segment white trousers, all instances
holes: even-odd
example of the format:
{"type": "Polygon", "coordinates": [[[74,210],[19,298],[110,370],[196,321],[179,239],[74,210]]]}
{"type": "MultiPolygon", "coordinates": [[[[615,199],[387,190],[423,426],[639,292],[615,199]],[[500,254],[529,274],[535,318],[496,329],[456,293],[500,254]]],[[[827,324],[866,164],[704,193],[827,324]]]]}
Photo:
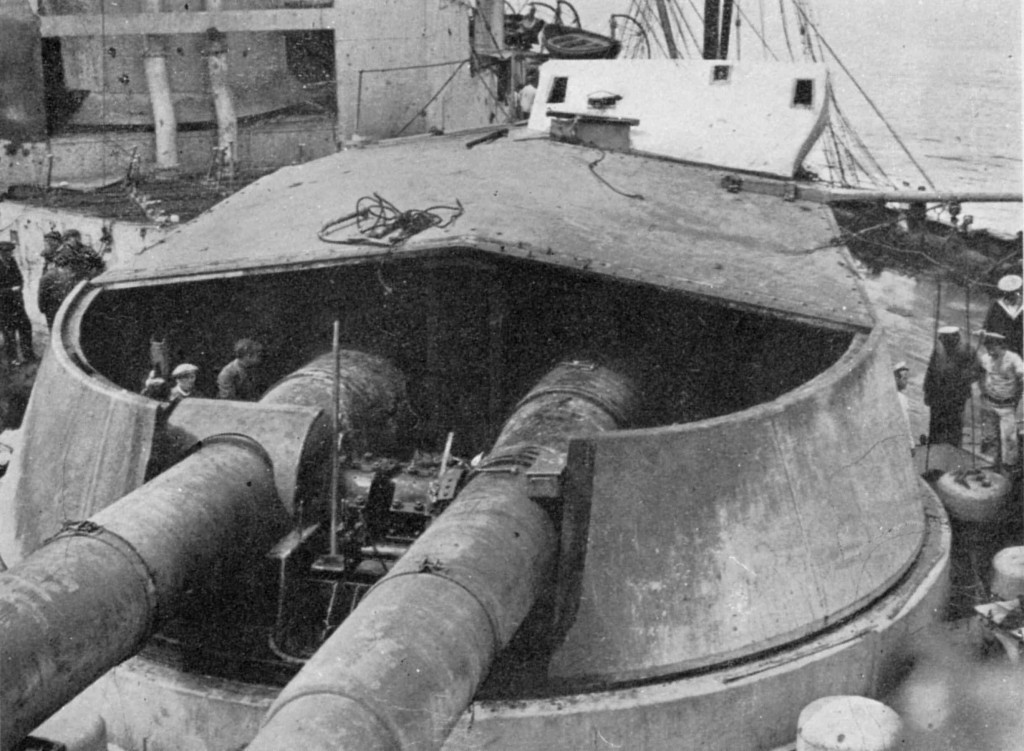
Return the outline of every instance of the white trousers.
{"type": "Polygon", "coordinates": [[[981,399],[981,426],[983,442],[998,446],[998,455],[1001,465],[1005,467],[1015,467],[1018,461],[1019,451],[1017,429],[1017,406],[998,406],[985,399],[981,399]]]}

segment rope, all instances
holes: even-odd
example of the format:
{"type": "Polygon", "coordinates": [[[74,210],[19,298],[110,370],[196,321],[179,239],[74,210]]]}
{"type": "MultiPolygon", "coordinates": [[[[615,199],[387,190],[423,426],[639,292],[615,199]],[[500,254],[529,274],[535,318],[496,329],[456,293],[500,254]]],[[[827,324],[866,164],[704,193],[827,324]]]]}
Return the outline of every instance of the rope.
{"type": "MultiPolygon", "coordinates": [[[[685,14],[684,17],[684,21],[687,31],[689,32],[695,47],[698,52],[702,49],[703,42],[702,38],[698,38],[697,34],[693,30],[688,22],[685,22],[685,14]]],[[[700,23],[703,27],[703,14],[694,4],[693,0],[689,0],[689,4],[700,23]]]]}
{"type": "MultiPolygon", "coordinates": [[[[972,469],[976,469],[977,465],[976,458],[976,427],[975,400],[972,393],[970,400],[971,442],[971,451],[972,469]]],[[[965,333],[968,338],[968,344],[971,333],[970,318],[970,309],[971,285],[969,280],[965,286],[965,333]]]]}
{"type": "MultiPolygon", "coordinates": [[[[844,131],[853,140],[854,144],[866,157],[875,170],[881,175],[882,179],[895,187],[895,184],[875,158],[864,142],[853,128],[845,114],[840,108],[837,100],[834,91],[830,92],[830,100],[833,108],[839,118],[840,124],[844,131]]],[[[857,163],[860,168],[869,179],[873,179],[870,171],[861,166],[857,163]]]]}
{"type": "Polygon", "coordinates": [[[776,53],[772,50],[764,36],[763,4],[761,7],[761,31],[757,29],[738,3],[734,7],[746,22],[748,26],[761,43],[762,51],[767,53],[775,60],[779,59],[776,53]]]}
{"type": "MultiPolygon", "coordinates": [[[[941,309],[942,291],[942,277],[937,277],[936,282],[937,287],[933,331],[933,353],[932,358],[936,357],[934,350],[938,345],[938,333],[941,309]]],[[[932,438],[929,427],[929,437],[926,448],[925,463],[926,474],[930,469],[930,450],[932,443],[932,438]]],[[[934,360],[929,364],[929,368],[934,364],[934,360]]],[[[927,375],[926,377],[926,386],[927,384],[927,375]]]]}
{"type": "Polygon", "coordinates": [[[678,18],[675,5],[666,3],[667,20],[671,31],[674,23],[674,34],[679,36],[680,47],[677,49],[678,59],[685,59],[690,57],[691,53],[678,18]]]}
{"type": "Polygon", "coordinates": [[[600,151],[600,156],[594,161],[588,164],[588,168],[595,177],[601,182],[614,192],[625,197],[640,200],[644,200],[644,196],[640,194],[627,193],[619,189],[612,185],[604,178],[596,172],[596,166],[605,158],[606,154],[604,151],[600,151]]]}
{"type": "Polygon", "coordinates": [[[456,199],[456,206],[436,205],[420,210],[402,211],[375,192],[372,196],[364,196],[357,200],[355,212],[325,223],[318,232],[318,239],[333,244],[368,245],[383,247],[392,247],[429,228],[445,229],[451,225],[465,212],[461,202],[456,199]],[[363,237],[358,238],[332,239],[330,235],[353,226],[363,237]],[[438,212],[452,212],[447,218],[438,212]]]}
{"type": "Polygon", "coordinates": [[[779,0],[779,5],[780,15],[782,19],[782,26],[786,43],[787,49],[789,53],[791,61],[795,60],[788,29],[788,22],[785,10],[784,0],[779,0]]]}
{"type": "Polygon", "coordinates": [[[699,45],[693,32],[682,10],[675,1],[667,7],[675,23],[686,57],[697,56],[697,52],[691,52],[690,43],[687,42],[686,33],[688,33],[693,41],[694,50],[699,50],[699,45]]]}
{"type": "Polygon", "coordinates": [[[906,155],[918,170],[930,188],[935,190],[935,186],[924,169],[918,162],[900,137],[869,96],[818,30],[812,21],[808,18],[799,4],[794,2],[794,6],[801,15],[803,19],[814,31],[821,43],[848,77],[889,131],[906,155]]]}

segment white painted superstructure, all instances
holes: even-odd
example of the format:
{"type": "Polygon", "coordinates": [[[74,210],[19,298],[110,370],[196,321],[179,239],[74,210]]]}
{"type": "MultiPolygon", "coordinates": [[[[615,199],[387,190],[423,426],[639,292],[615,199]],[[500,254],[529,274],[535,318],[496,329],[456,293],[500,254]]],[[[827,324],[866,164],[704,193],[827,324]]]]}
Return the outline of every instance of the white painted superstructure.
{"type": "Polygon", "coordinates": [[[636,150],[725,168],[792,177],[826,124],[831,84],[824,64],[769,62],[747,63],[717,60],[616,60],[598,61],[550,60],[541,67],[538,92],[529,123],[530,129],[547,132],[550,128],[549,111],[640,120],[631,130],[631,146],[636,150]],[[609,107],[593,107],[590,100],[620,97],[609,107]]]}

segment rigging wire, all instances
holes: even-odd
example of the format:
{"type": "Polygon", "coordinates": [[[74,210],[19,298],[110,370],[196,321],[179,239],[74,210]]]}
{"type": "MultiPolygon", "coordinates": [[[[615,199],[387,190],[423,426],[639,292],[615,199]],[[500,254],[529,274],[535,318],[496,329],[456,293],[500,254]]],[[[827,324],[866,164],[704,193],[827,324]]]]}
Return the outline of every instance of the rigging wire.
{"type": "Polygon", "coordinates": [[[673,21],[685,54],[681,57],[690,58],[692,54],[684,32],[680,10],[675,2],[667,3],[667,8],[671,21],[673,21]]]}
{"type": "MultiPolygon", "coordinates": [[[[935,190],[935,186],[924,169],[918,162],[900,137],[863,88],[824,38],[811,20],[804,14],[804,20],[814,31],[821,43],[848,77],[889,131],[906,155],[917,169],[931,189],[935,190]]],[[[794,2],[794,6],[799,13],[804,13],[799,3],[794,2]]]]}
{"type": "Polygon", "coordinates": [[[445,82],[441,86],[422,107],[420,107],[410,120],[405,123],[396,133],[395,137],[399,136],[418,118],[426,115],[426,110],[443,92],[459,72],[470,60],[468,57],[466,60],[461,61],[445,82]]]}
{"type": "Polygon", "coordinates": [[[779,0],[779,7],[782,24],[782,29],[791,61],[795,60],[788,27],[788,19],[785,10],[784,0],[779,0]]]}
{"type": "Polygon", "coordinates": [[[673,0],[670,7],[672,11],[677,17],[677,25],[680,35],[689,51],[689,46],[686,42],[686,33],[690,37],[694,49],[693,56],[697,58],[701,57],[701,44],[689,22],[684,11],[679,5],[677,0],[673,0]]]}
{"type": "MultiPolygon", "coordinates": [[[[977,469],[977,453],[974,449],[977,447],[976,436],[976,431],[975,398],[969,398],[970,408],[971,436],[971,447],[972,469],[977,469]]],[[[968,340],[971,334],[970,317],[971,287],[969,279],[965,285],[965,330],[968,340]]]]}
{"type": "MultiPolygon", "coordinates": [[[[815,55],[811,35],[808,28],[808,23],[801,21],[799,24],[799,31],[805,57],[809,57],[813,63],[818,61],[815,55]]],[[[802,17],[809,20],[809,14],[800,4],[800,0],[792,0],[793,4],[801,14],[802,17]]]]}
{"type": "MultiPolygon", "coordinates": [[[[686,27],[688,31],[693,39],[695,47],[700,52],[700,56],[702,56],[703,41],[702,37],[698,37],[691,27],[689,23],[686,23],[686,27]]],[[[703,14],[694,4],[693,0],[689,0],[689,4],[699,23],[703,26],[704,20],[703,14]]]]}
{"type": "MultiPolygon", "coordinates": [[[[653,24],[650,16],[651,12],[650,8],[645,4],[642,8],[640,14],[645,24],[650,29],[660,28],[660,24],[653,24]]],[[[664,42],[663,35],[656,34],[651,34],[663,58],[669,58],[670,56],[664,42]]]]}
{"type": "Polygon", "coordinates": [[[840,151],[840,146],[835,127],[830,121],[827,128],[829,139],[823,143],[823,150],[830,173],[830,177],[834,182],[834,174],[838,172],[840,184],[845,185],[849,184],[846,178],[843,162],[840,151]]]}
{"type": "MultiPolygon", "coordinates": [[[[832,107],[839,119],[840,124],[846,134],[852,139],[854,144],[866,158],[884,181],[895,187],[895,182],[889,176],[860,137],[840,107],[835,95],[834,90],[830,90],[830,102],[832,107]]],[[[863,172],[871,179],[873,179],[871,172],[862,167],[863,172]]]]}
{"type": "MultiPolygon", "coordinates": [[[[765,40],[765,17],[764,0],[758,0],[760,31],[759,37],[762,41],[762,54],[766,51],[770,51],[765,40]]],[[[774,52],[771,52],[772,56],[775,57],[774,52]]],[[[736,8],[740,8],[739,3],[736,8]]],[[[740,10],[740,11],[742,15],[742,10],[740,10]]]]}
{"type": "MultiPolygon", "coordinates": [[[[753,24],[740,5],[737,2],[734,6],[738,13],[747,23],[747,24],[761,43],[763,53],[767,52],[774,60],[779,60],[778,56],[770,46],[764,34],[763,19],[763,4],[761,8],[762,17],[761,22],[761,31],[759,32],[753,24]]],[[[763,3],[763,0],[758,1],[763,3]]]]}

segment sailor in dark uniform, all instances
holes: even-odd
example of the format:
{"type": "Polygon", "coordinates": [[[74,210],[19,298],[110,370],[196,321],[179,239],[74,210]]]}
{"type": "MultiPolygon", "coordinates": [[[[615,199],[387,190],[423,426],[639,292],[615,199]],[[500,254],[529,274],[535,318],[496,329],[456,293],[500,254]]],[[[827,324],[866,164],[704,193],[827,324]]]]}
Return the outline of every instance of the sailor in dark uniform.
{"type": "Polygon", "coordinates": [[[5,342],[5,349],[8,362],[14,365],[19,365],[26,361],[35,359],[32,342],[32,327],[24,307],[22,274],[13,255],[15,243],[5,241],[0,243],[0,322],[5,342]]]}
{"type": "Polygon", "coordinates": [[[44,260],[43,274],[45,274],[53,265],[58,252],[63,242],[63,238],[60,232],[53,230],[44,234],[43,238],[44,246],[41,256],[44,260]]]}
{"type": "Polygon", "coordinates": [[[1020,356],[1024,353],[1024,333],[1022,309],[1022,276],[1011,274],[1002,277],[998,283],[999,297],[992,302],[983,326],[983,330],[1004,336],[1009,350],[1020,356]]]}
{"type": "Polygon", "coordinates": [[[64,233],[64,241],[46,268],[39,282],[38,295],[38,307],[45,317],[50,328],[63,300],[82,279],[92,278],[104,270],[105,264],[101,256],[92,248],[82,244],[80,231],[72,229],[64,233]]]}
{"type": "Polygon", "coordinates": [[[957,447],[961,447],[963,432],[963,416],[965,405],[971,394],[971,387],[976,374],[975,358],[967,343],[962,341],[959,328],[955,326],[943,326],[938,329],[937,340],[926,373],[923,386],[924,402],[930,409],[928,443],[946,443],[957,447]]]}

